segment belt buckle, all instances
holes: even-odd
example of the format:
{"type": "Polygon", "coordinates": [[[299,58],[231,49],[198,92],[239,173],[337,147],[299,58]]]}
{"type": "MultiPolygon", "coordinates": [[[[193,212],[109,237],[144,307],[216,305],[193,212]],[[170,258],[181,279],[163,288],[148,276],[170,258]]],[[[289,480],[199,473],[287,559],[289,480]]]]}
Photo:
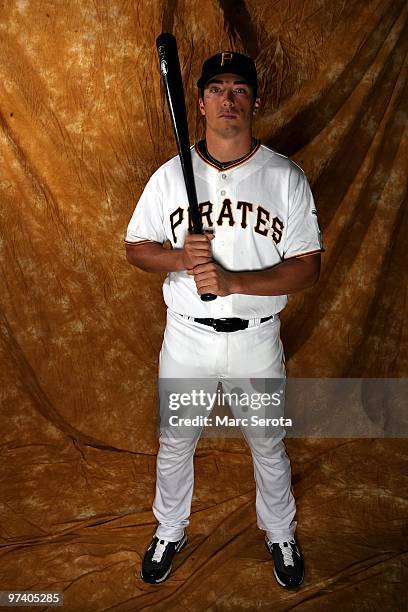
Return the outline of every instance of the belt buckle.
{"type": "Polygon", "coordinates": [[[214,319],[213,328],[218,332],[231,332],[240,330],[245,329],[245,327],[242,320],[238,318],[222,319],[214,319]]]}

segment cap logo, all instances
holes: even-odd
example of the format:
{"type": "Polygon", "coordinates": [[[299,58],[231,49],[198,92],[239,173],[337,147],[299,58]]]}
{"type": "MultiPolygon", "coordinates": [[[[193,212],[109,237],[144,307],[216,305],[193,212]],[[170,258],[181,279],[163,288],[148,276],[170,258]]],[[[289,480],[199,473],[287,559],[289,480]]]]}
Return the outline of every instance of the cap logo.
{"type": "Polygon", "coordinates": [[[221,57],[221,66],[223,66],[226,60],[227,61],[231,61],[233,58],[233,53],[231,52],[222,52],[221,57]]]}

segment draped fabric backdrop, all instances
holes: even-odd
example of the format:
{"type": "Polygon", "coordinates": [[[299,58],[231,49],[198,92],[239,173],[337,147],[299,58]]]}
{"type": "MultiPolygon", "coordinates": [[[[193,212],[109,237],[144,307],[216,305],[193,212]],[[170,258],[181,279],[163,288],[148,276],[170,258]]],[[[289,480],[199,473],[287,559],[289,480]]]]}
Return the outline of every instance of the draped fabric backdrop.
{"type": "Polygon", "coordinates": [[[177,34],[192,138],[203,134],[195,83],[204,59],[215,52],[230,49],[250,54],[257,62],[264,109],[255,122],[255,133],[265,144],[290,157],[305,170],[314,192],[325,243],[321,279],[314,288],[292,297],[281,318],[289,377],[407,377],[408,371],[406,156],[408,139],[405,124],[408,5],[403,0],[333,1],[325,0],[172,0],[151,2],[131,0],[1,0],[0,5],[0,394],[1,410],[0,589],[64,590],[67,610],[290,610],[336,610],[347,604],[351,610],[402,610],[407,546],[402,536],[407,509],[404,499],[404,440],[287,439],[298,507],[298,534],[306,559],[306,585],[295,594],[286,593],[275,583],[269,558],[255,523],[253,471],[249,452],[240,439],[201,439],[196,456],[196,480],[189,548],[177,559],[175,575],[158,590],[141,582],[137,567],[156,524],[151,511],[155,477],[156,431],[156,373],[165,315],[161,294],[162,276],[140,272],[126,262],[123,237],[135,204],[149,175],[176,152],[158,69],[154,38],[163,30],[177,34]]]}

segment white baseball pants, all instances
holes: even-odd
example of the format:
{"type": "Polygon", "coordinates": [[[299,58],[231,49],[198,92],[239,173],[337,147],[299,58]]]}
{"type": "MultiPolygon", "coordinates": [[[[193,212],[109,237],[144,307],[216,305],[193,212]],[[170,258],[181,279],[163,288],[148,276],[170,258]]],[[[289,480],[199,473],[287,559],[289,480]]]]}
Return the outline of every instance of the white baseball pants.
{"type": "MultiPolygon", "coordinates": [[[[243,330],[232,332],[217,332],[213,328],[195,322],[168,310],[166,327],[159,362],[159,377],[163,379],[192,378],[204,378],[213,380],[213,393],[221,380],[225,392],[229,392],[232,378],[248,382],[248,389],[252,388],[251,379],[285,378],[284,354],[280,334],[280,319],[277,315],[271,320],[243,330]]],[[[253,460],[256,489],[256,510],[258,527],[266,532],[271,541],[289,540],[293,537],[297,523],[294,519],[296,510],[291,481],[291,468],[283,440],[286,431],[281,427],[281,433],[269,438],[252,436],[245,426],[240,428],[251,450],[253,460]]],[[[191,437],[160,436],[160,446],[157,458],[156,493],[152,511],[159,523],[155,534],[158,538],[173,541],[179,540],[189,523],[194,480],[193,456],[202,428],[193,428],[191,437]]]]}

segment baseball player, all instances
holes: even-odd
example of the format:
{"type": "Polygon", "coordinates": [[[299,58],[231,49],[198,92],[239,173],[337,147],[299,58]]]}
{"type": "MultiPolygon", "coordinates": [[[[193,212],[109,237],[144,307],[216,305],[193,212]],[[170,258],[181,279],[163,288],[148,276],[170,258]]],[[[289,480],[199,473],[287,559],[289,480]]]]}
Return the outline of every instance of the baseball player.
{"type": "MultiPolygon", "coordinates": [[[[229,51],[216,54],[204,62],[198,83],[199,109],[205,121],[205,138],[190,149],[202,222],[206,233],[198,235],[191,234],[187,197],[179,157],[175,157],[159,168],[148,181],[128,225],[125,241],[128,262],[145,271],[168,273],[163,286],[164,299],[167,306],[167,321],[159,361],[159,379],[188,379],[205,378],[230,390],[233,378],[250,388],[254,381],[285,378],[285,363],[280,334],[279,313],[287,304],[287,295],[312,286],[319,278],[322,240],[313,198],[305,174],[296,164],[262,144],[252,136],[252,120],[260,105],[255,64],[248,56],[229,51]],[[214,301],[203,301],[199,296],[210,293],[216,295],[214,301]],[[162,248],[168,239],[173,249],[162,248]]],[[[258,527],[265,532],[265,541],[274,563],[274,574],[279,584],[288,588],[300,586],[304,577],[303,559],[295,538],[296,510],[291,481],[290,462],[283,443],[284,429],[272,436],[251,435],[250,425],[242,425],[242,431],[252,453],[256,486],[256,510],[258,527]]],[[[202,427],[192,427],[190,436],[179,436],[175,426],[161,435],[157,461],[156,493],[152,509],[159,525],[144,557],[140,576],[148,583],[161,583],[169,576],[174,555],[186,545],[194,479],[193,457],[202,427]]]]}

